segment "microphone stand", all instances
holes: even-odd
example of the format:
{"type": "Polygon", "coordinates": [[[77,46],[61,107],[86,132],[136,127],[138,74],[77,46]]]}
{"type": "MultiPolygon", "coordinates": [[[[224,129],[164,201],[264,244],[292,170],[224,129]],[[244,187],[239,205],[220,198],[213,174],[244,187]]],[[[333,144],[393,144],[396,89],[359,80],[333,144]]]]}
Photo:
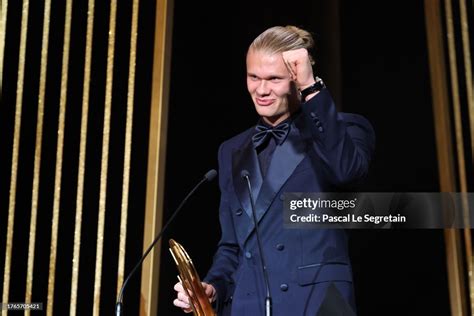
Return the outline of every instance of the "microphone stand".
{"type": "Polygon", "coordinates": [[[119,293],[118,299],[116,303],[116,316],[122,315],[123,301],[123,296],[124,290],[128,282],[135,272],[141,265],[147,256],[151,251],[157,242],[159,241],[163,234],[187,201],[200,186],[203,183],[207,181],[208,182],[214,179],[217,174],[217,170],[211,169],[213,170],[208,171],[203,178],[188,194],[183,200],[175,211],[164,226],[160,232],[155,238],[151,244],[142,256],[139,262],[135,266],[129,274],[125,280],[123,284],[119,293]]]}
{"type": "Polygon", "coordinates": [[[247,182],[247,187],[251,203],[251,206],[256,235],[261,264],[262,266],[265,285],[266,289],[265,306],[265,316],[272,316],[272,300],[270,291],[270,287],[267,269],[264,258],[263,250],[258,227],[258,223],[255,208],[253,196],[249,176],[249,172],[246,170],[242,170],[241,175],[247,182]]]}

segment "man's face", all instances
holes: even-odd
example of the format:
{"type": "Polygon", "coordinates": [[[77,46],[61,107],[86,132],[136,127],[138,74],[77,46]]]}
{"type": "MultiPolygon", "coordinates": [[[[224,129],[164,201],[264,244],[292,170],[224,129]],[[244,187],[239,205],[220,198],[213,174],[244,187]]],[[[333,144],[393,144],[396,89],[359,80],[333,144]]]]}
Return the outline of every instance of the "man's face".
{"type": "Polygon", "coordinates": [[[291,79],[290,74],[284,62],[281,54],[271,54],[261,51],[255,51],[250,49],[247,55],[247,87],[259,115],[268,123],[275,126],[290,116],[291,112],[297,104],[296,89],[291,79]]]}

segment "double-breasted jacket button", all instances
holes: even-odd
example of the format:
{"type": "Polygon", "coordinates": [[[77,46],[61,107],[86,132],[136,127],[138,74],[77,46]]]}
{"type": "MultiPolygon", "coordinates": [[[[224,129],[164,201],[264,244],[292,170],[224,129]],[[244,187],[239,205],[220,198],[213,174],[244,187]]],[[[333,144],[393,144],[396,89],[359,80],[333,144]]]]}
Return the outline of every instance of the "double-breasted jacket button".
{"type": "Polygon", "coordinates": [[[321,126],[321,122],[320,121],[316,121],[315,124],[318,128],[319,127],[321,126]]]}
{"type": "Polygon", "coordinates": [[[321,133],[325,131],[324,130],[322,126],[321,125],[318,129],[320,133],[321,131],[321,133]]]}
{"type": "Polygon", "coordinates": [[[280,285],[280,290],[283,291],[287,291],[288,289],[288,284],[283,283],[283,284],[280,285]]]}
{"type": "Polygon", "coordinates": [[[247,251],[245,254],[245,257],[248,259],[252,258],[252,254],[251,253],[247,251]]]}
{"type": "Polygon", "coordinates": [[[282,244],[277,244],[276,247],[277,250],[280,251],[284,250],[285,246],[282,244]]]}
{"type": "Polygon", "coordinates": [[[243,212],[242,209],[237,209],[239,210],[235,211],[235,215],[237,216],[241,216],[243,212]]]}
{"type": "Polygon", "coordinates": [[[283,192],[282,195],[281,193],[279,197],[280,199],[280,200],[284,201],[285,197],[285,195],[283,192]]]}

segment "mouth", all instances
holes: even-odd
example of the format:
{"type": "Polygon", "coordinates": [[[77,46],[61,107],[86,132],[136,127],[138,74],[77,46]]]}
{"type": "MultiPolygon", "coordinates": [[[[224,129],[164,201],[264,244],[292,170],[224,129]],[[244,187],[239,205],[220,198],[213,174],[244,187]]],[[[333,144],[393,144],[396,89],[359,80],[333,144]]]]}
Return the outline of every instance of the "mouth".
{"type": "Polygon", "coordinates": [[[256,98],[256,103],[261,106],[268,106],[274,103],[275,100],[273,99],[268,99],[256,98]]]}

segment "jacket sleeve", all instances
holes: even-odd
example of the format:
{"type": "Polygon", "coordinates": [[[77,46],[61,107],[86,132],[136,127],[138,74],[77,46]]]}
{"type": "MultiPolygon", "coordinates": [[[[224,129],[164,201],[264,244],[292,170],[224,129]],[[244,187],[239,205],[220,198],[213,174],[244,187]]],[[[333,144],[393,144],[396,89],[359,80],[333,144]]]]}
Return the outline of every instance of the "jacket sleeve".
{"type": "Polygon", "coordinates": [[[370,123],[363,116],[352,114],[338,113],[331,96],[327,89],[323,88],[318,94],[302,105],[304,120],[306,137],[310,138],[311,145],[317,155],[322,161],[328,174],[328,178],[335,185],[341,185],[355,183],[362,179],[367,175],[370,161],[374,152],[375,144],[375,133],[370,123]]]}
{"type": "Polygon", "coordinates": [[[238,265],[239,259],[239,247],[234,229],[232,215],[230,211],[228,193],[229,189],[228,187],[231,181],[230,164],[231,159],[230,152],[226,151],[223,144],[219,149],[219,185],[221,193],[221,197],[219,211],[219,216],[221,231],[221,236],[217,250],[214,256],[213,263],[204,281],[214,286],[217,292],[217,311],[220,311],[229,298],[233,293],[234,286],[232,276],[238,265]]]}

